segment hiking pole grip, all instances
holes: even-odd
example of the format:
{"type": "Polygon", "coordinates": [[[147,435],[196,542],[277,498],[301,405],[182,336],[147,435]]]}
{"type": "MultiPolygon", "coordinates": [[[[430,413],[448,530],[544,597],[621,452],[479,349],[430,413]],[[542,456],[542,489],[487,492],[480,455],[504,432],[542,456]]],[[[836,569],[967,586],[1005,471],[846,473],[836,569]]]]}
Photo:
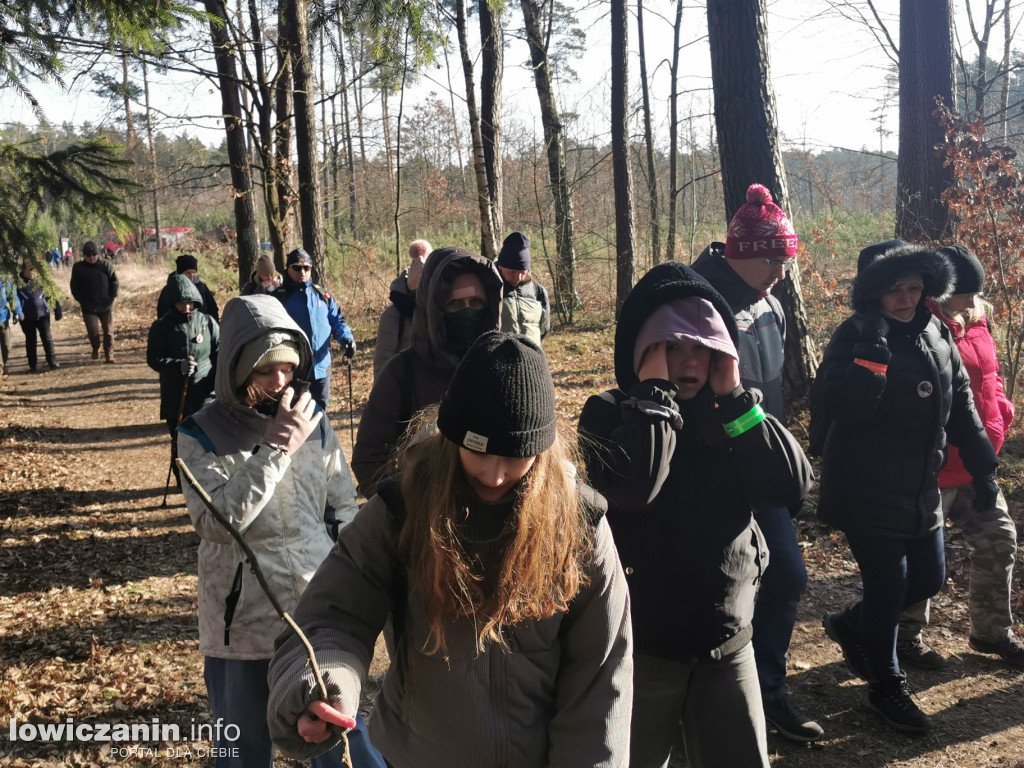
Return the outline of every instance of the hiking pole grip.
{"type": "Polygon", "coordinates": [[[304,646],[319,689],[325,703],[331,700],[315,657],[314,651],[307,637],[290,615],[283,608],[271,590],[255,554],[241,535],[226,516],[219,510],[209,495],[190,471],[182,459],[176,458],[176,465],[188,484],[199,496],[213,516],[228,532],[241,548],[250,564],[251,569],[261,587],[277,613],[290,626],[304,646]]]}

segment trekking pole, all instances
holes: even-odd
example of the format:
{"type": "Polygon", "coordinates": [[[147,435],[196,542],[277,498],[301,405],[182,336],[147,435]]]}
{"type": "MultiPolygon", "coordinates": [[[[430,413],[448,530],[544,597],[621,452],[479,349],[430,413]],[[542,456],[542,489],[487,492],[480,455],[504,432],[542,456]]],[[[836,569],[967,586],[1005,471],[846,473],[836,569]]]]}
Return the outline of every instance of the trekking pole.
{"type": "MultiPolygon", "coordinates": [[[[172,438],[171,455],[167,478],[165,484],[165,491],[161,507],[166,509],[167,505],[167,499],[171,477],[175,463],[176,455],[175,444],[177,427],[181,424],[186,403],[190,379],[192,377],[185,375],[184,382],[177,419],[175,434],[172,438]]],[[[188,360],[193,361],[194,357],[189,355],[188,360]]]]}
{"type": "MultiPolygon", "coordinates": [[[[282,606],[273,593],[258,562],[257,557],[243,537],[224,514],[219,510],[209,495],[190,471],[182,459],[176,458],[175,464],[189,486],[196,492],[215,519],[231,536],[240,547],[245,555],[250,567],[260,586],[280,618],[288,624],[305,647],[308,661],[313,673],[323,701],[328,704],[330,697],[312,647],[307,637],[291,616],[282,606]]],[[[340,738],[343,746],[345,764],[352,768],[352,764],[347,737],[343,732],[340,738]]]]}
{"type": "Polygon", "coordinates": [[[355,411],[355,405],[353,395],[352,374],[351,361],[346,357],[346,364],[348,383],[349,402],[350,406],[349,424],[351,444],[350,450],[354,449],[355,437],[354,419],[355,411]]]}

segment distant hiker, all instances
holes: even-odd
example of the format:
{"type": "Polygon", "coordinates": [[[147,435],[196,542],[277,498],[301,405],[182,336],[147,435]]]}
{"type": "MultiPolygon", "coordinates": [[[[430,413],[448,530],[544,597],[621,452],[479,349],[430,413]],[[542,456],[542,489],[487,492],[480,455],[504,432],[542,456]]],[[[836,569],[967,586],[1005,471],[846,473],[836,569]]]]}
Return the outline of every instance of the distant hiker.
{"type": "MultiPolygon", "coordinates": [[[[782,382],[786,327],[782,306],[770,291],[796,262],[798,240],[789,218],[772,200],[771,194],[763,185],[752,184],[747,191],[746,202],[730,221],[725,244],[713,242],[699,257],[692,268],[701,275],[728,301],[739,331],[738,353],[741,378],[744,388],[761,390],[765,410],[785,425],[782,382]]],[[[800,742],[816,741],[824,735],[821,726],[791,701],[786,685],[787,658],[799,603],[807,587],[807,575],[790,510],[783,504],[758,510],[757,524],[765,537],[772,561],[763,575],[757,597],[753,621],[753,645],[766,720],[785,738],[800,742]]]]}
{"type": "Polygon", "coordinates": [[[9,359],[11,344],[11,326],[22,320],[23,316],[21,302],[12,280],[0,276],[0,377],[8,374],[9,359]]]}
{"type": "Polygon", "coordinates": [[[415,413],[439,401],[463,355],[480,334],[498,328],[501,299],[501,280],[493,263],[479,254],[457,247],[444,247],[434,251],[427,260],[416,296],[411,345],[390,359],[375,381],[361,418],[352,457],[352,468],[362,494],[368,498],[375,492],[377,482],[393,472],[393,455],[415,413]]]}
{"type": "Polygon", "coordinates": [[[266,294],[271,294],[283,283],[283,277],[277,271],[272,258],[268,254],[263,254],[258,257],[255,267],[248,280],[241,290],[241,295],[266,294]]]}
{"type": "Polygon", "coordinates": [[[174,306],[174,297],[178,295],[178,290],[175,286],[176,277],[182,275],[192,282],[200,295],[201,301],[199,308],[203,313],[219,321],[219,308],[213,293],[205,283],[199,278],[198,261],[194,255],[188,254],[182,254],[175,259],[176,270],[168,275],[166,285],[162,290],[157,303],[157,318],[163,317],[174,306]]]}
{"type": "Polygon", "coordinates": [[[83,259],[73,265],[70,281],[70,289],[73,297],[80,305],[92,352],[92,359],[98,359],[101,341],[107,363],[114,363],[114,317],[113,306],[118,294],[119,286],[116,272],[109,261],[99,259],[97,247],[93,241],[88,241],[82,246],[83,259]]]}
{"type": "Polygon", "coordinates": [[[179,422],[199,410],[213,391],[220,334],[218,322],[200,310],[201,296],[194,283],[183,274],[174,276],[172,308],[150,326],[147,343],[147,365],[159,374],[160,386],[160,403],[159,418],[166,422],[172,440],[172,462],[176,455],[176,439],[179,422]]]}
{"type": "Polygon", "coordinates": [[[670,261],[653,267],[633,288],[621,309],[615,335],[614,362],[618,388],[588,398],[578,422],[589,481],[609,500],[608,518],[629,584],[635,652],[630,766],[667,766],[681,723],[686,755],[690,766],[768,766],[766,728],[752,642],[755,595],[766,568],[770,569],[769,553],[756,521],[762,509],[798,504],[812,485],[811,467],[799,445],[777,419],[761,407],[762,392],[742,386],[736,345],[739,336],[729,303],[701,277],[686,266],[670,261]]]}
{"type": "MultiPolygon", "coordinates": [[[[25,335],[26,353],[29,370],[37,373],[37,338],[41,340],[48,368],[52,370],[60,367],[55,356],[55,349],[50,327],[51,307],[51,300],[45,296],[43,287],[37,279],[36,270],[30,263],[26,263],[21,273],[24,283],[17,291],[23,315],[20,316],[22,329],[25,335]]],[[[53,299],[53,318],[58,321],[64,316],[60,301],[53,299]]]]}
{"type": "Polygon", "coordinates": [[[493,330],[481,336],[464,355],[436,412],[436,430],[408,449],[401,476],[385,481],[347,528],[301,598],[294,617],[309,637],[333,697],[322,702],[298,637],[281,634],[270,670],[271,695],[268,716],[273,742],[289,757],[310,758],[337,742],[336,723],[357,712],[376,638],[392,615],[397,650],[378,694],[370,726],[373,741],[393,768],[448,768],[452,766],[557,766],[561,768],[624,768],[628,765],[631,656],[627,587],[603,513],[605,500],[577,480],[566,443],[557,431],[554,388],[544,353],[530,341],[493,330]]]}
{"type": "MultiPolygon", "coordinates": [[[[290,612],[332,545],[326,524],[347,525],[356,514],[355,492],[340,444],[329,422],[306,391],[293,402],[296,382],[308,376],[313,359],[308,340],[277,300],[267,296],[235,297],[225,305],[215,377],[215,399],[180,425],[178,436],[178,453],[195,477],[252,548],[277,600],[290,612]]],[[[242,551],[187,483],[183,489],[190,517],[201,539],[198,552],[199,640],[212,719],[238,726],[238,739],[219,738],[214,747],[237,749],[237,758],[218,758],[217,766],[244,768],[273,765],[273,750],[266,722],[268,689],[266,676],[275,637],[286,628],[260,587],[242,551]]],[[[333,753],[313,763],[319,768],[340,766],[340,755],[333,753]]]]}
{"type": "Polygon", "coordinates": [[[412,335],[412,320],[416,303],[416,292],[419,286],[424,265],[432,249],[426,240],[413,240],[408,248],[410,263],[390,284],[389,299],[391,303],[382,313],[378,323],[378,328],[373,360],[374,381],[376,380],[387,361],[400,351],[410,346],[412,335]]]}
{"type": "Polygon", "coordinates": [[[312,259],[304,249],[298,248],[288,254],[286,272],[283,284],[274,291],[273,295],[283,303],[285,309],[309,338],[313,349],[313,366],[309,391],[320,406],[326,410],[330,395],[331,363],[330,341],[333,337],[341,347],[345,357],[350,359],[356,354],[356,341],[337,302],[322,286],[312,283],[312,259]]]}
{"type": "Polygon", "coordinates": [[[73,257],[72,252],[69,248],[64,255],[64,267],[71,268],[73,261],[73,257]]]}
{"type": "Polygon", "coordinates": [[[900,612],[936,594],[945,582],[944,551],[939,474],[947,438],[956,446],[970,475],[978,514],[988,514],[996,505],[998,490],[993,477],[998,461],[973,404],[969,380],[949,330],[927,309],[926,300],[944,301],[955,283],[950,262],[941,252],[896,241],[878,244],[861,250],[850,299],[855,313],[836,329],[825,352],[811,395],[812,436],[823,434],[818,517],[844,533],[860,569],[863,585],[862,599],[839,613],[827,613],[823,621],[827,635],[839,644],[853,673],[869,681],[868,703],[889,725],[900,731],[918,733],[930,730],[933,721],[915,704],[895,650],[900,612]]]}
{"type": "Polygon", "coordinates": [[[503,280],[503,293],[501,319],[501,329],[507,332],[525,335],[539,345],[549,332],[551,325],[548,291],[531,275],[530,239],[520,232],[514,232],[505,238],[496,263],[503,280]]]}
{"type": "MultiPolygon", "coordinates": [[[[971,625],[969,647],[976,652],[996,655],[1012,667],[1024,667],[1024,643],[1013,633],[1012,598],[1012,576],[1017,546],[1017,533],[1003,493],[998,491],[991,509],[980,509],[974,504],[975,492],[971,477],[955,445],[947,448],[947,460],[939,475],[943,516],[959,527],[970,547],[970,569],[968,603],[971,625]]],[[[954,274],[953,294],[940,303],[928,302],[929,309],[948,327],[969,378],[975,407],[992,445],[998,455],[1014,417],[1014,404],[1005,396],[995,345],[986,315],[992,308],[981,298],[986,272],[977,257],[963,245],[954,245],[938,251],[950,260],[954,274]]],[[[900,663],[927,669],[941,668],[944,659],[922,639],[921,634],[930,621],[929,600],[905,609],[901,617],[896,650],[900,663]]]]}

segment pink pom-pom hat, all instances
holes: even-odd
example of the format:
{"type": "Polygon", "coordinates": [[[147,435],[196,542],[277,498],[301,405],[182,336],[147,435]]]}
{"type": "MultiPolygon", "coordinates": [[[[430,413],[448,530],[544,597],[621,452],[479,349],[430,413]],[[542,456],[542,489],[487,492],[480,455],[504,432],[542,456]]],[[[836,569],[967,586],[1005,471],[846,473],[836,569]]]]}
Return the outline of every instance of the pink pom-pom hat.
{"type": "Polygon", "coordinates": [[[761,258],[783,261],[795,258],[797,253],[798,239],[792,224],[781,208],[774,204],[770,191],[761,184],[751,184],[746,195],[747,202],[736,213],[729,224],[724,255],[729,259],[746,259],[761,258]]]}

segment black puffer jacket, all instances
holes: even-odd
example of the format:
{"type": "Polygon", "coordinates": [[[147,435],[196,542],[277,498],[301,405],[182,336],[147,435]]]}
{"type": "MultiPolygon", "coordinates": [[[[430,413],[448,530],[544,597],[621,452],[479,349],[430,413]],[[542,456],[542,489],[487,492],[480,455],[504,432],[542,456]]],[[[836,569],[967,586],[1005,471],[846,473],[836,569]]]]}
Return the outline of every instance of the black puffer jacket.
{"type": "Polygon", "coordinates": [[[973,477],[988,477],[999,463],[975,410],[968,377],[949,332],[924,305],[926,298],[941,300],[952,287],[952,271],[947,259],[935,251],[917,246],[902,246],[890,250],[863,265],[853,286],[852,302],[857,312],[837,328],[825,352],[812,393],[812,419],[825,434],[818,515],[824,521],[846,532],[916,539],[939,526],[942,520],[938,476],[945,458],[946,436],[959,448],[973,477]],[[880,296],[901,277],[913,274],[923,278],[924,294],[914,317],[906,323],[880,317],[880,296]],[[874,370],[853,360],[858,359],[883,366],[874,370]]]}
{"type": "Polygon", "coordinates": [[[640,382],[633,368],[634,344],[644,322],[659,305],[694,295],[709,300],[722,316],[735,344],[738,335],[728,303],[705,281],[684,265],[671,262],[656,266],[639,281],[624,304],[616,331],[615,368],[619,388],[588,398],[580,418],[581,444],[591,484],[609,500],[608,516],[630,588],[635,648],[638,652],[683,661],[712,659],[716,648],[728,654],[749,642],[755,592],[769,554],[754,520],[754,509],[798,504],[812,483],[811,467],[798,444],[772,415],[737,437],[728,439],[722,426],[751,410],[761,393],[740,387],[730,395],[715,397],[707,384],[694,400],[677,404],[672,383],[657,379],[640,382]]]}

